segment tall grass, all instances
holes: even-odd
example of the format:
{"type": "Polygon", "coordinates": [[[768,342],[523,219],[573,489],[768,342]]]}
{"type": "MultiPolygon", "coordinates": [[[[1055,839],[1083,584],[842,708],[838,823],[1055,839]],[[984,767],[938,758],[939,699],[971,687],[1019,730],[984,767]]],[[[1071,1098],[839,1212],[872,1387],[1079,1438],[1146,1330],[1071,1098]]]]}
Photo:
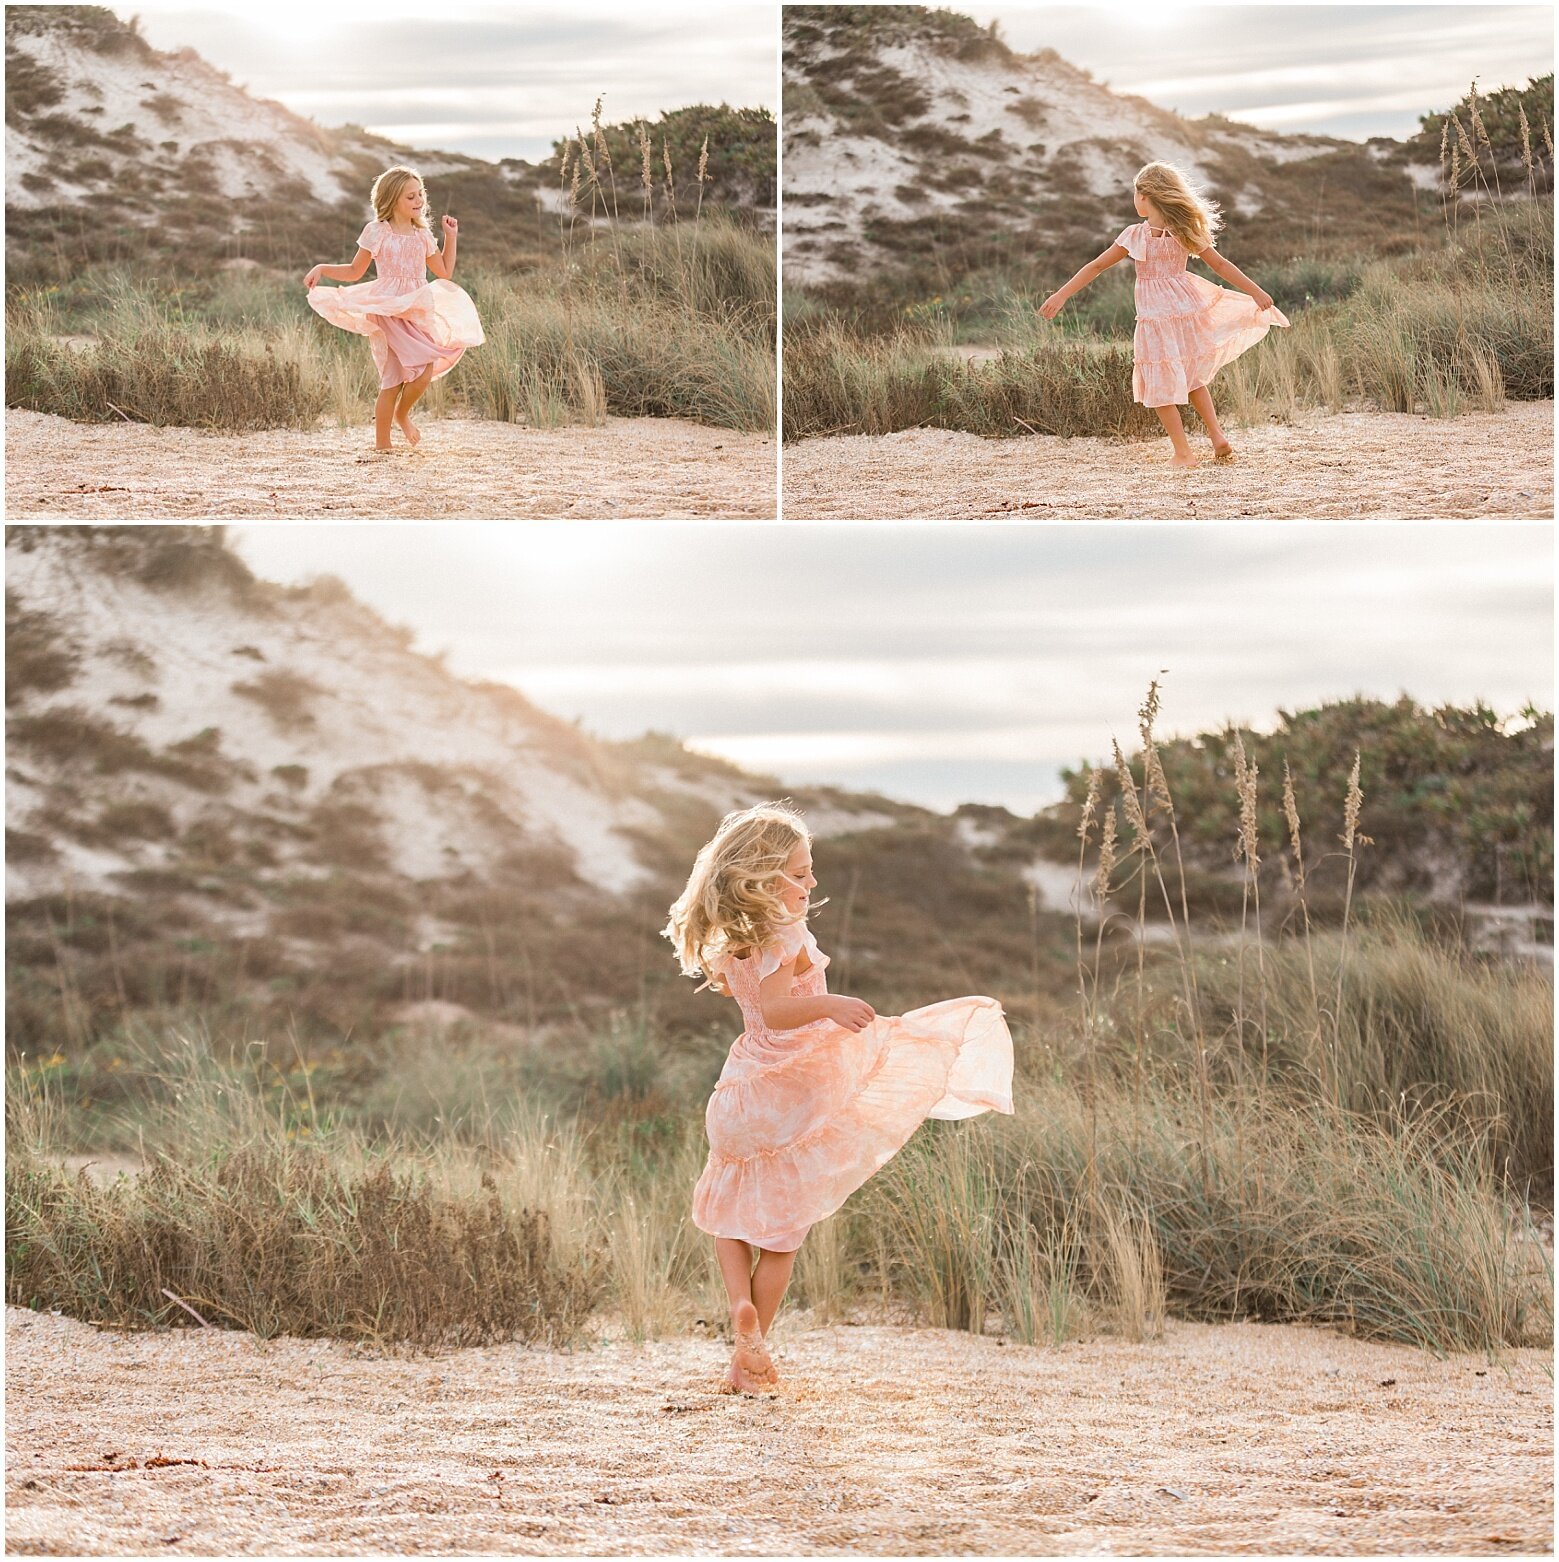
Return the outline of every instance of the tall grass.
{"type": "MultiPolygon", "coordinates": [[[[1401,915],[1352,915],[1323,933],[1298,916],[1278,935],[1252,916],[1242,936],[1206,947],[1187,917],[1178,812],[1154,733],[1157,687],[1143,704],[1137,766],[1117,753],[1110,790],[1090,784],[1077,844],[1099,925],[1076,925],[1078,1003],[1071,1018],[1021,1047],[1015,1117],[925,1126],[801,1250],[794,1301],[822,1319],[885,1303],[941,1326],[1053,1343],[1104,1327],[1138,1340],[1156,1337],[1167,1315],[1320,1323],[1437,1350],[1495,1351],[1550,1336],[1553,1275],[1531,1233],[1528,1201],[1552,1197],[1552,986],[1541,971],[1478,961],[1401,915]],[[1143,910],[1152,901],[1171,936],[1148,950],[1143,910]]],[[[688,1220],[688,1195],[706,1154],[700,1115],[724,1043],[673,1049],[628,1024],[596,1038],[551,1029],[532,1038],[397,1036],[389,1050],[329,1064],[301,1050],[144,1034],[122,1054],[14,1060],[7,1089],[7,1296],[118,1323],[195,1322],[381,1340],[567,1339],[605,1327],[641,1339],[724,1319],[711,1245],[688,1220]],[[135,1148],[149,1171],[105,1186],[61,1169],[61,1155],[99,1144],[135,1148]]],[[[1306,859],[1301,821],[1320,818],[1323,803],[1284,778],[1284,840],[1262,839],[1261,771],[1247,754],[1231,825],[1253,879],[1263,853],[1306,859]]],[[[1358,763],[1335,784],[1346,879],[1371,843],[1358,763]]]]}
{"type": "MultiPolygon", "coordinates": [[[[1405,259],[1369,261],[1346,267],[1296,263],[1263,280],[1294,321],[1222,370],[1213,384],[1215,399],[1238,422],[1290,419],[1303,407],[1339,408],[1352,401],[1446,417],[1554,395],[1552,197],[1502,207],[1475,227],[1446,228],[1440,240],[1405,259]]],[[[814,307],[800,311],[785,335],[785,434],[790,439],[844,432],[877,434],[921,426],[951,428],[993,437],[1017,437],[1026,433],[1144,435],[1159,428],[1153,413],[1131,401],[1131,337],[1134,320],[1127,278],[1108,273],[1049,325],[1035,314],[1039,299],[1009,285],[994,289],[975,318],[957,320],[937,303],[887,332],[864,329],[844,316],[814,307]],[[973,333],[1002,350],[991,362],[960,363],[948,348],[973,333]]]]}
{"type": "MultiPolygon", "coordinates": [[[[590,177],[565,196],[552,264],[521,272],[461,271],[458,280],[476,303],[487,341],[429,391],[428,411],[543,426],[601,422],[606,415],[683,417],[717,427],[767,432],[775,427],[775,259],[773,239],[696,204],[693,219],[655,223],[619,216],[590,177]]],[[[295,278],[253,267],[175,284],[162,272],[97,267],[70,283],[9,290],[6,309],[6,404],[92,422],[118,421],[235,430],[312,426],[324,414],[343,426],[368,422],[378,385],[367,343],[314,317],[295,278]]]]}

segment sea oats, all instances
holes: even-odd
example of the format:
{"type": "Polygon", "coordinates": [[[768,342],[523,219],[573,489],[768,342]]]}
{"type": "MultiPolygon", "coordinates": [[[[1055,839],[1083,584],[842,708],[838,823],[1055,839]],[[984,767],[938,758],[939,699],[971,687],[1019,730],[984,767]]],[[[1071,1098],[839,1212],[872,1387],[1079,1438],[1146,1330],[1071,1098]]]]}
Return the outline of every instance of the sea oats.
{"type": "Polygon", "coordinates": [[[1131,851],[1145,850],[1147,846],[1148,827],[1134,779],[1117,740],[1112,740],[1115,768],[1122,795],[1122,803],[1127,822],[1135,838],[1131,851]]]}
{"type": "Polygon", "coordinates": [[[1078,831],[1079,838],[1086,843],[1089,838],[1091,824],[1096,814],[1101,788],[1101,775],[1097,768],[1091,767],[1078,831]]]}
{"type": "Polygon", "coordinates": [[[1301,823],[1289,765],[1285,758],[1282,802],[1284,815],[1288,826],[1298,888],[1302,892],[1305,885],[1305,870],[1302,850],[1301,823]]]}
{"type": "Polygon", "coordinates": [[[1093,883],[1094,894],[1102,904],[1110,892],[1110,883],[1117,860],[1117,834],[1115,809],[1111,806],[1104,810],[1098,863],[1093,883]]]}
{"type": "Polygon", "coordinates": [[[1345,830],[1340,839],[1350,854],[1357,842],[1368,843],[1368,838],[1359,834],[1357,829],[1362,805],[1361,772],[1361,751],[1356,751],[1355,760],[1348,779],[1345,806],[1345,830]]]}
{"type": "Polygon", "coordinates": [[[1470,166],[1475,169],[1477,165],[1477,155],[1472,142],[1468,136],[1458,117],[1453,114],[1452,119],[1463,155],[1470,166]]]}
{"type": "Polygon", "coordinates": [[[1236,775],[1240,807],[1239,856],[1243,856],[1253,876],[1260,867],[1257,830],[1257,785],[1259,770],[1253,762],[1248,762],[1241,733],[1236,732],[1236,775]]]}

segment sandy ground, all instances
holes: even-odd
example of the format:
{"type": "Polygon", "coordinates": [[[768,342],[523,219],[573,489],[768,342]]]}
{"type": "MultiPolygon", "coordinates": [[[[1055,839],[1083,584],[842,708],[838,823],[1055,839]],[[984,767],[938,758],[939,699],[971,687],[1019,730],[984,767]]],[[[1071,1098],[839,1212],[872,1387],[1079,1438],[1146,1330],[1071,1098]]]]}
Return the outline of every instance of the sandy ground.
{"type": "MultiPolygon", "coordinates": [[[[1297,424],[1226,430],[1240,457],[1233,465],[1206,464],[1187,473],[1171,468],[1168,439],[1128,441],[1038,436],[999,440],[943,430],[919,429],[886,436],[847,436],[802,440],[783,450],[785,519],[1239,519],[1344,519],[1527,518],[1553,520],[1553,403],[1512,403],[1500,414],[1471,414],[1448,421],[1413,415],[1361,411],[1307,416],[1297,424]]],[[[1192,448],[1211,456],[1206,438],[1197,436],[1192,448]]]]}
{"type": "Polygon", "coordinates": [[[420,447],[385,457],[373,454],[371,428],[286,430],[241,435],[125,424],[78,424],[49,414],[6,410],[6,513],[9,520],[441,518],[445,519],[773,519],[775,514],[775,441],[759,435],[729,432],[675,419],[610,417],[604,426],[538,429],[488,421],[426,418],[420,447]]]}
{"type": "Polygon", "coordinates": [[[1051,1351],[927,1329],[844,1326],[777,1332],[785,1387],[777,1398],[742,1400],[714,1392],[724,1353],[713,1339],[602,1345],[570,1354],[503,1346],[414,1359],[381,1358],[337,1342],[271,1341],[219,1330],[126,1335],[8,1307],[6,1361],[6,1550],[12,1554],[697,1553],[758,1554],[1538,1553],[1552,1549],[1552,1353],[1511,1351],[1498,1366],[1286,1326],[1170,1324],[1164,1340],[1136,1345],[1106,1338],[1051,1351]]]}

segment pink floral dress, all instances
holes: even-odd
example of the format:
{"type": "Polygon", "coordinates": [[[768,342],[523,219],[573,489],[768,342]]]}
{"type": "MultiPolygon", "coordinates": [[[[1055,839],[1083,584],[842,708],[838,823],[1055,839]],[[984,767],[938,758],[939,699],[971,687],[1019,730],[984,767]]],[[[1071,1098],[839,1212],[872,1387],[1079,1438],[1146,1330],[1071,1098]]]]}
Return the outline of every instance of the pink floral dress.
{"type": "Polygon", "coordinates": [[[811,965],[791,983],[794,997],[826,993],[826,957],[803,922],[783,928],[770,946],[743,959],[728,959],[720,972],[743,1014],[746,1029],[733,1045],[705,1113],[710,1155],[693,1194],[693,1221],[700,1230],[775,1251],[797,1250],[811,1225],[833,1213],[904,1144],[926,1118],[960,1119],[988,1111],[1012,1113],[1013,1046],[1000,1005],[989,996],[962,997],[877,1020],[858,1033],[825,1019],[788,1031],[771,1031],[764,1023],[758,984],[804,951],[811,965]]]}
{"type": "Polygon", "coordinates": [[[368,337],[383,390],[417,378],[431,363],[436,379],[451,370],[467,348],[482,344],[484,336],[473,302],[461,287],[445,279],[427,280],[427,260],[439,247],[431,231],[418,227],[407,233],[396,233],[386,221],[369,221],[358,238],[358,246],[374,255],[375,277],[373,281],[343,286],[317,286],[308,292],[309,305],[328,322],[368,337]]]}
{"type": "Polygon", "coordinates": [[[1290,322],[1276,306],[1262,311],[1248,294],[1219,286],[1187,270],[1188,252],[1174,234],[1155,232],[1145,220],[1124,229],[1115,240],[1136,264],[1133,399],[1148,407],[1186,404],[1190,392],[1208,384],[1218,370],[1263,338],[1271,326],[1287,327],[1290,322]]]}

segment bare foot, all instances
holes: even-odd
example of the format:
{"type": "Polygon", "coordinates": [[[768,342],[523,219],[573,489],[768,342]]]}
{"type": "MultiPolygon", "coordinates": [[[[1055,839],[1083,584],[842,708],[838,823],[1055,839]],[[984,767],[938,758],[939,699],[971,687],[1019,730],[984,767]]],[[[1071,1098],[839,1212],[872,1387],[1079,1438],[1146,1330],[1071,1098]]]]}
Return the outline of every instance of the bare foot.
{"type": "Polygon", "coordinates": [[[756,1309],[750,1301],[738,1302],[733,1312],[735,1347],[726,1381],[732,1392],[751,1394],[773,1392],[778,1386],[778,1376],[760,1331],[756,1309]]]}
{"type": "Polygon", "coordinates": [[[396,412],[395,421],[400,428],[409,445],[414,448],[420,443],[420,432],[411,421],[409,415],[396,412]]]}
{"type": "Polygon", "coordinates": [[[1225,441],[1223,443],[1214,445],[1214,459],[1216,463],[1227,464],[1234,463],[1237,458],[1232,446],[1229,442],[1225,441]]]}
{"type": "Polygon", "coordinates": [[[1177,468],[1188,470],[1194,468],[1199,464],[1195,455],[1188,451],[1184,454],[1173,454],[1171,460],[1171,465],[1177,468]]]}

